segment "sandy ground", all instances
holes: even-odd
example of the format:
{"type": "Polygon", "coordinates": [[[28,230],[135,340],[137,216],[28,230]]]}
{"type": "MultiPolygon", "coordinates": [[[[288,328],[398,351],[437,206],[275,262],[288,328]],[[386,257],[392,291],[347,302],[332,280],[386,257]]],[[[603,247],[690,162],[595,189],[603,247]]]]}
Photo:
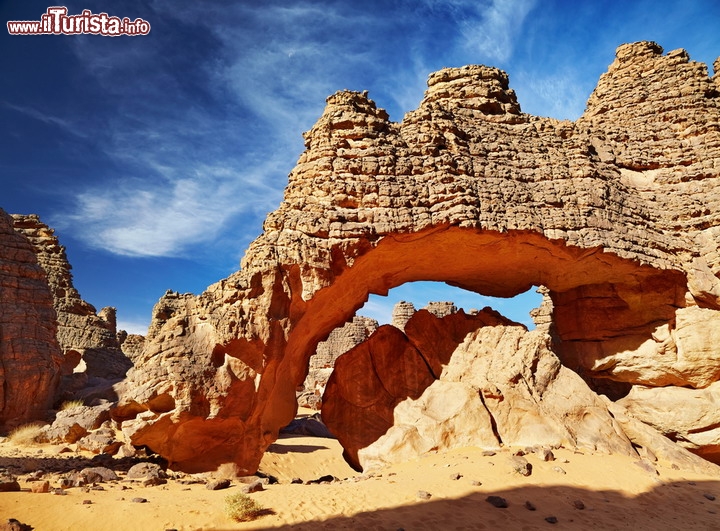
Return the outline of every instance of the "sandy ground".
{"type": "MultiPolygon", "coordinates": [[[[22,492],[0,492],[0,523],[12,517],[41,531],[66,530],[113,531],[275,529],[358,529],[369,530],[462,529],[523,530],[546,529],[622,529],[643,530],[720,528],[720,480],[658,466],[658,475],[642,468],[630,458],[574,452],[568,449],[555,450],[556,461],[543,463],[534,453],[525,456],[534,468],[529,478],[513,472],[509,451],[486,457],[479,449],[466,448],[438,454],[364,475],[355,473],[343,462],[339,445],[334,440],[305,437],[285,437],[272,446],[263,461],[261,470],[277,476],[281,483],[267,486],[265,491],[251,494],[267,511],[253,522],[235,523],[224,514],[224,498],[240,489],[238,481],[226,490],[210,491],[202,484],[187,485],[171,479],[166,486],[144,487],[125,481],[104,484],[104,491],[83,492],[81,488],[68,488],[66,496],[30,493],[26,474],[18,474],[22,492]],[[294,476],[310,481],[328,473],[343,480],[328,484],[289,484],[294,476]],[[485,500],[490,495],[505,497],[508,508],[496,508],[485,500]],[[418,490],[430,493],[430,499],[419,499],[418,490]],[[147,503],[131,502],[135,497],[147,498],[147,503]],[[545,521],[549,516],[558,519],[556,524],[545,521]],[[537,510],[524,507],[529,501],[537,510]]],[[[70,459],[72,454],[56,455],[57,447],[18,448],[5,441],[0,444],[0,468],[11,465],[29,470],[41,468],[57,459],[70,459]]],[[[57,485],[58,474],[50,476],[53,486],[57,485]]]]}

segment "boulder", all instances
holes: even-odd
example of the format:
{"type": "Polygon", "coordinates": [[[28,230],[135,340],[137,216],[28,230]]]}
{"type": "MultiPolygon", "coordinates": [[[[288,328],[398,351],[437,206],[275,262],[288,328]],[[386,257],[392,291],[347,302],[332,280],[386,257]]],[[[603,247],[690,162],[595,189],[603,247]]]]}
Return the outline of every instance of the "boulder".
{"type": "Polygon", "coordinates": [[[522,448],[534,445],[579,447],[604,453],[636,454],[621,428],[607,411],[607,406],[578,375],[563,366],[549,348],[551,338],[541,331],[529,332],[523,327],[498,325],[481,328],[470,334],[451,356],[439,379],[429,386],[417,400],[408,399],[395,406],[393,426],[373,443],[357,451],[359,464],[365,470],[416,458],[431,451],[473,446],[490,450],[505,446],[522,448]]]}
{"type": "Polygon", "coordinates": [[[715,463],[720,464],[720,409],[716,406],[720,401],[720,382],[715,382],[706,388],[698,389],[671,386],[654,388],[635,385],[626,397],[617,402],[618,406],[626,409],[629,415],[653,428],[684,448],[715,463]]]}

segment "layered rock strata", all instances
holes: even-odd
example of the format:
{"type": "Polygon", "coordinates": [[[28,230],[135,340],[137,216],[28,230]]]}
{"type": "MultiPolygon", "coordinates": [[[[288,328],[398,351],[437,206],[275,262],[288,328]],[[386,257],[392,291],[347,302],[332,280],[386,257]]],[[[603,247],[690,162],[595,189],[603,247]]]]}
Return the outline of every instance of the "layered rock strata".
{"type": "Polygon", "coordinates": [[[74,371],[84,373],[88,376],[110,379],[119,379],[125,376],[132,363],[128,357],[121,351],[117,336],[115,308],[107,307],[97,312],[95,308],[83,299],[73,285],[71,267],[64,248],[59,242],[52,229],[40,220],[36,214],[24,215],[12,214],[15,230],[25,236],[32,245],[39,263],[45,272],[53,297],[53,305],[57,318],[57,338],[65,357],[63,372],[70,374],[74,371]]]}
{"type": "Polygon", "coordinates": [[[229,460],[252,472],[264,451],[296,412],[295,390],[305,378],[309,358],[333,329],[348,321],[371,293],[382,294],[406,281],[435,280],[491,296],[509,297],[543,285],[552,304],[553,349],[561,361],[587,379],[604,378],[633,384],[703,386],[716,376],[699,376],[681,360],[715,357],[718,346],[707,341],[675,342],[678,323],[702,310],[715,315],[720,309],[720,192],[720,87],[704,65],[690,61],[683,50],[665,54],[654,42],[621,45],[579,120],[573,122],[523,115],[505,72],[481,65],[447,69],[431,74],[423,102],[397,124],[364,93],[341,91],[329,97],[324,113],[305,137],[306,149],[291,173],[282,204],[265,219],[263,234],[250,245],[239,271],[197,296],[168,293],[156,305],[145,349],[130,374],[119,406],[114,413],[136,445],[146,445],[168,458],[174,468],[205,469],[229,460]],[[632,352],[639,352],[644,363],[635,363],[632,352]],[[662,367],[650,375],[646,367],[662,367]]]}
{"type": "Polygon", "coordinates": [[[13,229],[13,219],[0,208],[0,429],[12,427],[34,419],[43,418],[52,401],[59,379],[62,355],[56,336],[57,327],[52,295],[45,272],[39,264],[31,243],[13,229]]]}

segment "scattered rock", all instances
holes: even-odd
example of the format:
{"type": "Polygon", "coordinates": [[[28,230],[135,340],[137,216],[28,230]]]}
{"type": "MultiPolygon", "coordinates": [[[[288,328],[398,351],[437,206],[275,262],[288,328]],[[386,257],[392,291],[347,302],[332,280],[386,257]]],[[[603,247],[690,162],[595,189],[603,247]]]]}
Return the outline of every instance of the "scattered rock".
{"type": "Polygon", "coordinates": [[[82,502],[83,505],[91,505],[93,503],[92,500],[88,499],[84,499],[82,502]]]}
{"type": "Polygon", "coordinates": [[[30,525],[22,523],[16,519],[10,518],[5,522],[0,524],[0,531],[31,531],[35,528],[30,525]]]}
{"type": "Polygon", "coordinates": [[[542,461],[548,462],[555,461],[555,456],[551,449],[543,447],[539,447],[535,452],[542,461]]]}
{"type": "Polygon", "coordinates": [[[532,472],[532,465],[528,462],[526,458],[519,456],[513,456],[510,461],[513,469],[515,472],[523,476],[530,476],[532,472]]]}
{"type": "Polygon", "coordinates": [[[221,490],[226,489],[230,487],[231,483],[229,479],[217,479],[209,481],[206,485],[206,489],[211,490],[221,490]]]}
{"type": "Polygon", "coordinates": [[[31,492],[36,493],[46,493],[50,492],[50,482],[46,480],[46,481],[39,482],[35,483],[31,486],[31,492]]]}
{"type": "Polygon", "coordinates": [[[264,490],[264,484],[260,479],[254,482],[246,485],[241,486],[241,492],[247,494],[262,491],[264,490]]]}
{"type": "Polygon", "coordinates": [[[0,492],[16,492],[21,490],[20,484],[14,476],[4,475],[0,477],[0,492]]]}
{"type": "Polygon", "coordinates": [[[566,471],[562,468],[559,466],[555,466],[551,469],[554,471],[562,475],[566,475],[566,471]]]}
{"type": "Polygon", "coordinates": [[[506,499],[499,496],[491,495],[486,498],[486,501],[492,505],[497,508],[506,508],[508,507],[508,503],[506,499]]]}
{"type": "Polygon", "coordinates": [[[489,457],[495,456],[497,452],[489,450],[486,450],[482,452],[482,456],[489,457]]]}
{"type": "Polygon", "coordinates": [[[531,511],[535,511],[536,510],[536,506],[531,502],[530,501],[526,501],[524,504],[524,506],[527,510],[531,511]]]}
{"type": "Polygon", "coordinates": [[[579,510],[583,510],[585,509],[585,505],[583,501],[579,500],[575,500],[572,504],[573,504],[574,508],[579,510]]]}
{"type": "Polygon", "coordinates": [[[151,479],[167,479],[167,474],[163,468],[156,463],[144,462],[135,465],[130,468],[127,473],[126,478],[132,480],[136,480],[143,481],[151,479]]]}
{"type": "Polygon", "coordinates": [[[549,516],[545,518],[545,521],[551,524],[555,524],[559,522],[558,521],[557,517],[553,516],[549,516]]]}
{"type": "Polygon", "coordinates": [[[429,500],[432,496],[429,492],[421,490],[416,493],[416,497],[419,499],[424,500],[429,500]]]}
{"type": "Polygon", "coordinates": [[[463,477],[462,474],[458,473],[454,473],[450,475],[450,479],[453,480],[458,480],[462,478],[463,477]]]}
{"type": "MultiPolygon", "coordinates": [[[[144,487],[148,487],[162,485],[167,484],[168,480],[164,478],[156,477],[149,477],[143,480],[142,479],[142,484],[144,487]]],[[[218,490],[216,489],[210,489],[213,490],[218,490]]]]}
{"type": "Polygon", "coordinates": [[[482,482],[477,480],[473,480],[470,482],[472,486],[482,486],[482,482]]]}
{"type": "Polygon", "coordinates": [[[716,499],[717,498],[713,495],[708,493],[704,493],[703,496],[707,499],[711,501],[715,501],[716,499]]]}
{"type": "Polygon", "coordinates": [[[295,477],[293,478],[292,478],[290,483],[293,484],[303,484],[303,480],[301,478],[295,477]]]}
{"type": "Polygon", "coordinates": [[[136,497],[131,499],[131,502],[136,503],[146,503],[149,501],[145,498],[141,497],[136,497]]]}
{"type": "Polygon", "coordinates": [[[312,484],[331,483],[339,480],[335,477],[331,475],[324,475],[319,478],[312,480],[307,481],[306,484],[312,484]]]}

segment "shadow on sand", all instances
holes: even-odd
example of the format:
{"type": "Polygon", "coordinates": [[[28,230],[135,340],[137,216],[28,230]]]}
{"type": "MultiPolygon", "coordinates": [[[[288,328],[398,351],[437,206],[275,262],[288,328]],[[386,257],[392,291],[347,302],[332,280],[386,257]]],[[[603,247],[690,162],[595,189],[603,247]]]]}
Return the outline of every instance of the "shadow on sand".
{"type": "Polygon", "coordinates": [[[608,490],[596,491],[569,486],[538,487],[531,486],[492,492],[480,492],[456,499],[441,499],[442,492],[433,493],[432,499],[405,506],[289,525],[269,527],[259,519],[243,529],[270,529],[315,530],[320,529],[403,530],[407,531],[420,530],[547,530],[551,529],[582,530],[706,530],[720,529],[720,481],[700,482],[683,481],[661,484],[649,492],[630,497],[620,492],[608,490]],[[508,508],[496,508],[485,500],[489,494],[506,498],[508,508]],[[526,508],[526,502],[531,503],[535,510],[526,508]]]}

